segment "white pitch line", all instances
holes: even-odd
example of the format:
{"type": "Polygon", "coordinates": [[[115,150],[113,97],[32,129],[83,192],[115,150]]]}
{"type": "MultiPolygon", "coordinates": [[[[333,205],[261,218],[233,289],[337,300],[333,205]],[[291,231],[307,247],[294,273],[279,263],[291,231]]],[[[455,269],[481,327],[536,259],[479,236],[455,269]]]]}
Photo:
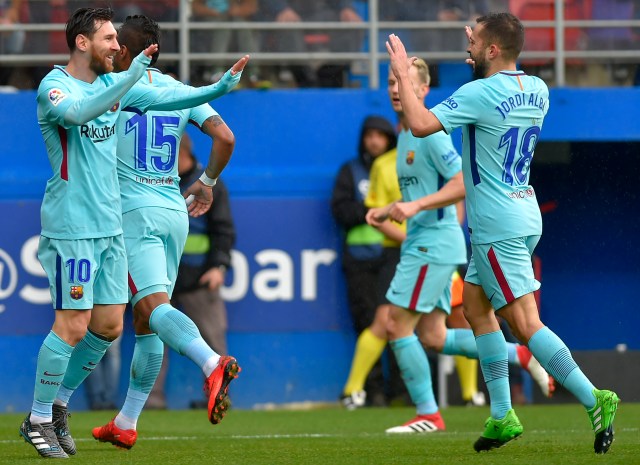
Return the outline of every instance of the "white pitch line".
{"type": "MultiPolygon", "coordinates": [[[[241,440],[246,439],[292,439],[327,438],[348,437],[353,435],[347,434],[322,434],[305,433],[301,434],[284,434],[262,435],[245,435],[215,436],[212,438],[227,439],[237,439],[241,440]]],[[[202,440],[202,436],[159,436],[157,437],[146,437],[138,438],[142,441],[198,441],[202,440]]],[[[404,435],[400,434],[370,433],[361,433],[356,436],[379,436],[390,437],[415,436],[418,434],[410,434],[404,435]]],[[[438,432],[436,436],[447,436],[477,434],[475,432],[438,432]]],[[[12,444],[25,442],[22,438],[13,440],[0,440],[0,444],[12,444]]],[[[525,433],[544,434],[548,434],[556,431],[540,430],[526,430],[525,433]]],[[[615,430],[618,432],[623,432],[627,433],[640,431],[640,428],[622,428],[615,430]]],[[[75,442],[94,442],[97,440],[90,438],[76,438],[75,442]]],[[[579,430],[565,430],[564,433],[581,434],[585,432],[584,428],[579,430]]]]}

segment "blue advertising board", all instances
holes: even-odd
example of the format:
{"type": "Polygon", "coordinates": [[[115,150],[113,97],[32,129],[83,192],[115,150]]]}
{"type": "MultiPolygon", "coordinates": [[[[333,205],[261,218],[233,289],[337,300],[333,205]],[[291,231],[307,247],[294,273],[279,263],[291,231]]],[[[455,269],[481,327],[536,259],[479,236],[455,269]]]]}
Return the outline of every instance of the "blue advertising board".
{"type": "MultiPolygon", "coordinates": [[[[243,373],[234,390],[234,404],[242,408],[272,403],[335,400],[347,373],[354,337],[347,310],[339,257],[339,238],[332,220],[328,202],[323,200],[242,198],[233,200],[232,207],[238,238],[233,254],[233,267],[222,292],[228,303],[229,331],[229,350],[241,363],[243,373]]],[[[37,258],[40,201],[0,202],[0,217],[12,220],[4,222],[4,231],[0,239],[0,341],[3,363],[11,368],[13,382],[0,384],[0,410],[28,409],[38,348],[53,322],[53,312],[46,278],[37,258]]],[[[199,399],[202,380],[197,368],[185,358],[172,353],[167,388],[170,406],[187,408],[189,399],[199,399]]],[[[128,324],[125,329],[122,384],[121,391],[126,392],[127,371],[133,344],[132,329],[128,324]]],[[[82,408],[85,399],[77,395],[75,408],[82,408]]]]}

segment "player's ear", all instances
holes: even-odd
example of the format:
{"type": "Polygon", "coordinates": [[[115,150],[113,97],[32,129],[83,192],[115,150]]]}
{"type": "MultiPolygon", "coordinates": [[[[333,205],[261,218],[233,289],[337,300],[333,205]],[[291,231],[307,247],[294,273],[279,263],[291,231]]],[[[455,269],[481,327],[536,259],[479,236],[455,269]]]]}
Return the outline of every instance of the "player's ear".
{"type": "Polygon", "coordinates": [[[120,44],[120,49],[118,52],[119,56],[123,58],[128,56],[129,54],[130,56],[130,52],[127,46],[122,44],[120,44]]]}
{"type": "Polygon", "coordinates": [[[81,51],[86,51],[87,49],[89,40],[88,37],[82,34],[78,34],[75,39],[76,49],[80,50],[81,51]]]}

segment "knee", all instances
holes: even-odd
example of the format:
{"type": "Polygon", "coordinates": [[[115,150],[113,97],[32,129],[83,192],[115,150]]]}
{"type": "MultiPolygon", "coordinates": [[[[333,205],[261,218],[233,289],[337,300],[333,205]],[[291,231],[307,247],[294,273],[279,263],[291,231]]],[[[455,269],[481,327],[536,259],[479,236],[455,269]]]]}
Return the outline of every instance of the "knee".
{"type": "Polygon", "coordinates": [[[123,324],[122,319],[118,319],[120,320],[115,320],[101,323],[99,326],[90,328],[92,331],[97,334],[109,341],[112,341],[116,339],[121,335],[123,328],[123,324]]]}
{"type": "Polygon", "coordinates": [[[442,352],[444,345],[446,337],[446,327],[444,326],[441,328],[436,328],[432,327],[428,330],[424,330],[420,331],[418,335],[421,343],[426,349],[435,351],[439,353],[442,352]]]}
{"type": "Polygon", "coordinates": [[[81,326],[79,325],[69,325],[66,332],[66,337],[60,336],[72,346],[76,345],[84,338],[86,334],[88,329],[86,325],[81,326]]]}
{"type": "Polygon", "coordinates": [[[442,352],[444,344],[444,337],[440,337],[440,335],[431,333],[426,333],[428,334],[420,333],[419,338],[421,343],[426,349],[431,350],[438,352],[442,352]]]}
{"type": "Polygon", "coordinates": [[[389,340],[394,340],[402,337],[403,330],[403,326],[401,320],[394,315],[391,311],[384,322],[384,327],[389,340]]]}

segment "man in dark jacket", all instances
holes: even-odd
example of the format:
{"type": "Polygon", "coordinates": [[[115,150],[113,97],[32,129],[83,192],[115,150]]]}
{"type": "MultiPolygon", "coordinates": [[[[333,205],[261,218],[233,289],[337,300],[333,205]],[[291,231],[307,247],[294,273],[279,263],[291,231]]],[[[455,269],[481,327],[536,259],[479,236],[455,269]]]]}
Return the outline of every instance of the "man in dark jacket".
{"type": "MultiPolygon", "coordinates": [[[[385,303],[384,292],[387,287],[381,281],[387,258],[383,250],[383,234],[366,223],[365,216],[368,210],[364,203],[369,187],[369,173],[375,158],[396,147],[396,135],[392,124],[381,116],[368,116],[363,123],[359,141],[358,156],[342,165],[336,178],[331,201],[332,212],[335,219],[344,232],[344,240],[342,263],[346,279],[349,304],[355,330],[358,335],[372,323],[377,307],[385,303]]],[[[370,404],[379,405],[386,403],[381,365],[378,363],[369,376],[366,386],[370,404]]],[[[364,393],[362,397],[348,395],[343,398],[344,405],[350,409],[362,406],[365,400],[364,393]]]]}

